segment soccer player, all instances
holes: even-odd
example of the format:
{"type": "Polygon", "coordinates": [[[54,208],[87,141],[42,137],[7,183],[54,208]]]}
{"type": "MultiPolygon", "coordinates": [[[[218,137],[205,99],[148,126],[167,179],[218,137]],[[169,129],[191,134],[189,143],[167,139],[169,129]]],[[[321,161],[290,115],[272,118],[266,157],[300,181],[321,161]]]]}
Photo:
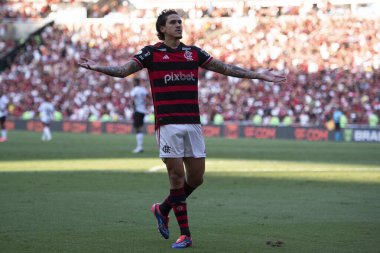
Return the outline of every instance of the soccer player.
{"type": "Polygon", "coordinates": [[[144,136],[142,129],[142,128],[144,124],[144,119],[146,111],[146,101],[148,93],[147,89],[144,87],[140,85],[140,79],[136,78],[134,80],[134,87],[131,91],[131,95],[133,99],[134,112],[133,119],[133,125],[135,129],[136,133],[136,144],[137,142],[136,148],[131,152],[134,153],[142,153],[144,150],[143,146],[144,136]]]}
{"type": "Polygon", "coordinates": [[[53,120],[54,116],[54,110],[55,112],[54,106],[50,101],[50,95],[46,94],[44,100],[40,105],[38,109],[39,113],[40,119],[44,126],[41,140],[44,141],[48,141],[52,140],[52,137],[50,127],[50,122],[53,120]]]}
{"type": "Polygon", "coordinates": [[[9,100],[2,88],[0,88],[0,123],[1,133],[0,142],[6,142],[7,140],[7,135],[6,122],[6,118],[8,113],[8,109],[7,109],[9,101],[9,100]]]}
{"type": "Polygon", "coordinates": [[[169,213],[172,208],[181,232],[180,237],[172,244],[172,248],[185,248],[191,246],[192,240],[188,222],[187,207],[186,199],[196,188],[202,184],[205,168],[206,149],[200,123],[200,116],[198,98],[198,67],[226,75],[241,78],[258,79],[270,82],[282,83],[286,81],[286,76],[275,74],[269,70],[261,73],[224,63],[214,58],[202,49],[192,45],[186,45],[181,42],[182,36],[182,21],[176,10],[164,10],[158,17],[156,24],[157,35],[162,42],[146,46],[122,66],[102,66],[91,60],[84,58],[78,63],[81,67],[103,73],[111,76],[124,78],[144,68],[148,69],[150,79],[155,116],[156,135],[161,157],[166,165],[170,183],[170,193],[162,203],[153,204],[152,209],[158,223],[158,230],[165,239],[169,239],[169,213]]]}
{"type": "Polygon", "coordinates": [[[341,141],[341,118],[343,114],[343,112],[338,108],[340,107],[335,107],[333,113],[333,118],[335,125],[334,131],[334,135],[335,141],[341,141]]]}

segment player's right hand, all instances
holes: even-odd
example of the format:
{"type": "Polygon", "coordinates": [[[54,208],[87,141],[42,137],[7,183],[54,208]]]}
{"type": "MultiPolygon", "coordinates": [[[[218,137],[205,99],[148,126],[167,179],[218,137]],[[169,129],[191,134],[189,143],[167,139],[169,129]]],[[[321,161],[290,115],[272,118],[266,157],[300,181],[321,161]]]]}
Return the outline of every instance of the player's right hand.
{"type": "Polygon", "coordinates": [[[95,70],[97,65],[95,62],[89,59],[82,57],[81,57],[79,62],[77,64],[81,67],[91,70],[95,70]]]}

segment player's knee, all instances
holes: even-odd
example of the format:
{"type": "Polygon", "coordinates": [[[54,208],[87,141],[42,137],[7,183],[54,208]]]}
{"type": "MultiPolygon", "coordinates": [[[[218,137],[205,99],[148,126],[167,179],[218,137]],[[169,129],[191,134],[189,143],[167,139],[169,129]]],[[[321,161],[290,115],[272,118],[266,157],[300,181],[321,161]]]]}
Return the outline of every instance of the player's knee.
{"type": "Polygon", "coordinates": [[[169,179],[173,186],[174,185],[179,186],[183,184],[184,180],[184,176],[183,173],[175,172],[171,172],[169,175],[169,179]]]}
{"type": "Polygon", "coordinates": [[[204,180],[203,181],[203,177],[197,180],[197,184],[196,187],[198,187],[203,184],[204,180]]]}
{"type": "Polygon", "coordinates": [[[171,181],[179,181],[184,179],[184,177],[182,173],[181,173],[174,172],[170,173],[169,177],[171,181]]]}

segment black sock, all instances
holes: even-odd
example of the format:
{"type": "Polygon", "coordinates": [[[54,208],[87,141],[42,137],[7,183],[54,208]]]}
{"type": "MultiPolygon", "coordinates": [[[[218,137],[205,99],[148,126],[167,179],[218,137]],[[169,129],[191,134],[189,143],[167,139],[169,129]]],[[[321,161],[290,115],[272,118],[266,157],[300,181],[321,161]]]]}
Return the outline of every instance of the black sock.
{"type": "MultiPolygon", "coordinates": [[[[167,216],[169,214],[172,207],[171,207],[169,199],[170,198],[170,194],[160,205],[159,208],[162,215],[167,216]]],[[[193,187],[189,185],[185,182],[184,187],[184,189],[186,197],[187,198],[196,188],[193,187]]]]}
{"type": "Polygon", "coordinates": [[[180,188],[182,189],[174,189],[170,191],[170,198],[169,198],[172,208],[177,220],[177,222],[180,228],[181,234],[182,235],[190,236],[190,232],[188,223],[187,208],[186,197],[185,193],[184,188],[180,188]]]}
{"type": "Polygon", "coordinates": [[[193,187],[189,185],[185,182],[184,187],[184,189],[186,197],[187,198],[196,188],[193,187]]]}
{"type": "Polygon", "coordinates": [[[170,195],[159,205],[159,207],[160,211],[163,216],[168,216],[169,213],[172,207],[171,206],[169,201],[170,195]]]}

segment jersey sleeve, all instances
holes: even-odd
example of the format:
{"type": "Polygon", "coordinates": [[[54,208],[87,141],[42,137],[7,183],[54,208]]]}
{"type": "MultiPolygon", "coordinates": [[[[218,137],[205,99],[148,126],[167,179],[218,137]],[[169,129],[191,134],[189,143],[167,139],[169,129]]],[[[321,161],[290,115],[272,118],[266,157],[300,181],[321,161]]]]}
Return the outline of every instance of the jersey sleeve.
{"type": "Polygon", "coordinates": [[[140,66],[144,68],[148,68],[149,67],[152,60],[152,54],[153,56],[152,50],[150,47],[146,46],[134,55],[132,59],[136,61],[140,66]]]}
{"type": "Polygon", "coordinates": [[[200,48],[196,47],[195,48],[198,54],[198,58],[199,66],[202,67],[206,66],[211,60],[213,57],[208,53],[204,50],[200,48]]]}

